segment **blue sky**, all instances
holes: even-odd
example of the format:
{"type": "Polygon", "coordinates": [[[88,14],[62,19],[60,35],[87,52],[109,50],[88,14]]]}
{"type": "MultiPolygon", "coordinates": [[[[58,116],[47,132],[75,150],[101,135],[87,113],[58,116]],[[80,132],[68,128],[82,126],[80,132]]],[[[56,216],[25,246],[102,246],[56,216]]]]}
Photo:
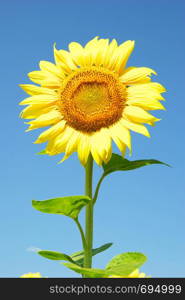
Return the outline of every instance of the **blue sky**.
{"type": "MultiPolygon", "coordinates": [[[[152,138],[148,139],[140,135],[133,134],[133,159],[155,158],[170,164],[173,168],[155,165],[125,173],[115,173],[105,179],[95,210],[94,246],[97,247],[104,243],[113,242],[113,246],[105,252],[96,256],[94,260],[94,267],[103,268],[113,256],[126,251],[139,251],[148,255],[148,261],[141,269],[153,277],[184,277],[185,257],[184,169],[185,165],[184,128],[184,113],[185,109],[184,88],[185,53],[184,16],[185,2],[178,0],[164,0],[158,1],[146,0],[72,1],[17,1],[1,1],[0,23],[1,39],[0,74],[1,90],[1,175],[0,244],[0,277],[18,277],[23,273],[40,271],[46,277],[75,277],[75,273],[55,262],[47,260],[28,250],[31,247],[59,251],[70,254],[81,249],[80,237],[74,224],[65,217],[40,213],[31,208],[31,199],[42,200],[57,197],[83,193],[84,172],[75,155],[62,164],[57,165],[58,157],[52,158],[36,155],[43,147],[32,144],[40,131],[25,133],[26,125],[19,118],[20,108],[17,104],[26,96],[17,85],[21,83],[29,83],[26,73],[38,68],[39,59],[53,61],[52,47],[55,41],[58,48],[66,49],[69,42],[78,41],[83,44],[96,35],[110,39],[115,38],[120,42],[129,39],[136,41],[136,46],[128,65],[153,67],[159,74],[155,80],[160,82],[167,88],[166,99],[166,111],[154,113],[163,120],[150,129],[152,138]]],[[[94,183],[96,183],[101,172],[100,167],[95,167],[94,183]]]]}

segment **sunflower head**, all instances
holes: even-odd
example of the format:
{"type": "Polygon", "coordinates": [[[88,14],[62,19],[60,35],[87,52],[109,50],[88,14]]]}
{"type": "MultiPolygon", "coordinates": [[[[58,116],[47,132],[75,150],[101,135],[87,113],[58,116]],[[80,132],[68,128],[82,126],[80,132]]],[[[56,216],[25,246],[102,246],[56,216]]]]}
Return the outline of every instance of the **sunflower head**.
{"type": "Polygon", "coordinates": [[[149,133],[145,125],[153,125],[158,119],[148,112],[151,110],[165,109],[160,100],[164,100],[161,93],[165,92],[165,88],[157,82],[151,82],[151,74],[157,74],[152,69],[144,67],[126,67],[127,61],[134,48],[134,41],[127,41],[120,45],[117,44],[116,40],[98,39],[97,37],[90,41],[83,47],[79,43],[73,42],[69,44],[69,51],[57,50],[54,45],[54,52],[55,64],[45,61],[40,62],[40,70],[29,73],[28,76],[36,85],[25,84],[21,86],[30,96],[19,104],[28,106],[21,113],[21,118],[30,119],[28,131],[39,128],[50,127],[41,133],[35,143],[43,143],[47,142],[46,153],[50,155],[65,153],[62,161],[69,157],[73,152],[77,152],[79,159],[84,166],[86,163],[90,152],[95,160],[100,166],[103,162],[107,163],[110,159],[112,154],[112,140],[124,156],[127,147],[131,150],[131,143],[130,130],[149,136],[149,133]]]}

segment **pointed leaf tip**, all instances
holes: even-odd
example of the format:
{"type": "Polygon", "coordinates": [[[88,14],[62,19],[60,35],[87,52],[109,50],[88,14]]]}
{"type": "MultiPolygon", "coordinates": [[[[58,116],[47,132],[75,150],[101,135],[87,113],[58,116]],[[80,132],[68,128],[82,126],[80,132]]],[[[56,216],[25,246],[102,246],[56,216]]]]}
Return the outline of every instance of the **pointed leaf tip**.
{"type": "Polygon", "coordinates": [[[39,250],[37,253],[41,256],[48,259],[53,260],[60,260],[60,261],[62,260],[70,262],[75,264],[75,260],[74,262],[71,257],[69,255],[62,253],[54,251],[44,250],[39,250]]]}
{"type": "Polygon", "coordinates": [[[121,156],[117,154],[113,153],[111,158],[109,162],[107,164],[103,164],[104,174],[104,176],[116,171],[125,171],[132,170],[143,167],[148,165],[157,164],[161,164],[169,167],[171,166],[163,162],[153,159],[148,159],[131,161],[126,159],[121,156]]]}
{"type": "MultiPolygon", "coordinates": [[[[70,256],[78,265],[83,266],[84,258],[84,251],[79,251],[77,252],[70,255],[70,256]]],[[[100,247],[92,249],[92,256],[94,256],[106,250],[111,247],[113,243],[107,243],[105,244],[100,247]]]]}

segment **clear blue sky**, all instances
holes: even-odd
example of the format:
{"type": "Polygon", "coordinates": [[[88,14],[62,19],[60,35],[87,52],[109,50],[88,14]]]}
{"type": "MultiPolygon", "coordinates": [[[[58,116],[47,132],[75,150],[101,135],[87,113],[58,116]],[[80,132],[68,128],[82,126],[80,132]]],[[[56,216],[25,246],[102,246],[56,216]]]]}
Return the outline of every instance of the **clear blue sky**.
{"type": "MultiPolygon", "coordinates": [[[[51,158],[35,154],[42,149],[42,145],[32,144],[39,132],[25,133],[26,125],[18,118],[21,108],[17,104],[26,96],[17,85],[21,83],[30,83],[25,74],[37,68],[39,60],[53,60],[52,46],[55,41],[58,48],[67,48],[68,42],[75,41],[85,43],[96,35],[105,38],[115,38],[120,42],[129,39],[137,41],[135,49],[128,65],[147,66],[155,69],[159,74],[156,80],[165,85],[168,91],[166,95],[166,111],[155,113],[163,120],[150,129],[152,138],[148,139],[140,135],[133,134],[133,159],[155,158],[170,164],[174,167],[150,166],[127,173],[115,173],[104,181],[95,210],[95,228],[94,247],[99,246],[104,243],[113,242],[112,248],[94,258],[94,267],[102,268],[114,255],[127,251],[140,251],[148,255],[148,262],[143,266],[142,270],[153,277],[185,277],[185,244],[184,169],[185,165],[184,128],[185,104],[184,94],[185,46],[184,28],[185,24],[184,18],[185,2],[178,0],[157,0],[134,0],[84,1],[80,0],[62,1],[33,1],[8,1],[1,1],[0,24],[1,54],[0,59],[1,75],[1,149],[0,164],[1,168],[0,251],[0,277],[19,277],[22,273],[39,271],[46,277],[75,277],[75,273],[55,262],[47,260],[28,250],[31,247],[71,253],[81,249],[80,237],[74,224],[65,217],[39,213],[31,207],[31,199],[42,200],[60,196],[82,194],[84,171],[74,155],[63,164],[57,165],[58,157],[51,158]]],[[[95,183],[100,175],[100,169],[95,167],[95,183]]]]}

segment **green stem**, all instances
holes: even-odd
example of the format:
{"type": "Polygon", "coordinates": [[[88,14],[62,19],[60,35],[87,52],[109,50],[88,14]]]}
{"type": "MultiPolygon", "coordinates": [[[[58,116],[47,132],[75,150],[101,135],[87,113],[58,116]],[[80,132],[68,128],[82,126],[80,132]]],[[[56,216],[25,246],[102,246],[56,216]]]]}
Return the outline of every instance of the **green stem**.
{"type": "Polygon", "coordinates": [[[80,233],[82,241],[82,243],[84,251],[85,251],[86,247],[86,242],[84,233],[81,225],[77,217],[75,220],[74,218],[75,223],[76,223],[80,233]]]}
{"type": "MultiPolygon", "coordinates": [[[[93,201],[91,200],[89,204],[86,207],[85,229],[86,245],[86,246],[84,258],[84,267],[89,268],[91,268],[92,264],[92,256],[93,236],[93,201]]],[[[91,154],[90,153],[85,169],[85,194],[91,198],[92,198],[92,186],[93,166],[93,159],[91,154]]]]}
{"type": "Polygon", "coordinates": [[[100,178],[96,187],[96,188],[93,199],[93,205],[94,205],[97,199],[100,187],[101,184],[105,176],[104,173],[100,178]]]}

